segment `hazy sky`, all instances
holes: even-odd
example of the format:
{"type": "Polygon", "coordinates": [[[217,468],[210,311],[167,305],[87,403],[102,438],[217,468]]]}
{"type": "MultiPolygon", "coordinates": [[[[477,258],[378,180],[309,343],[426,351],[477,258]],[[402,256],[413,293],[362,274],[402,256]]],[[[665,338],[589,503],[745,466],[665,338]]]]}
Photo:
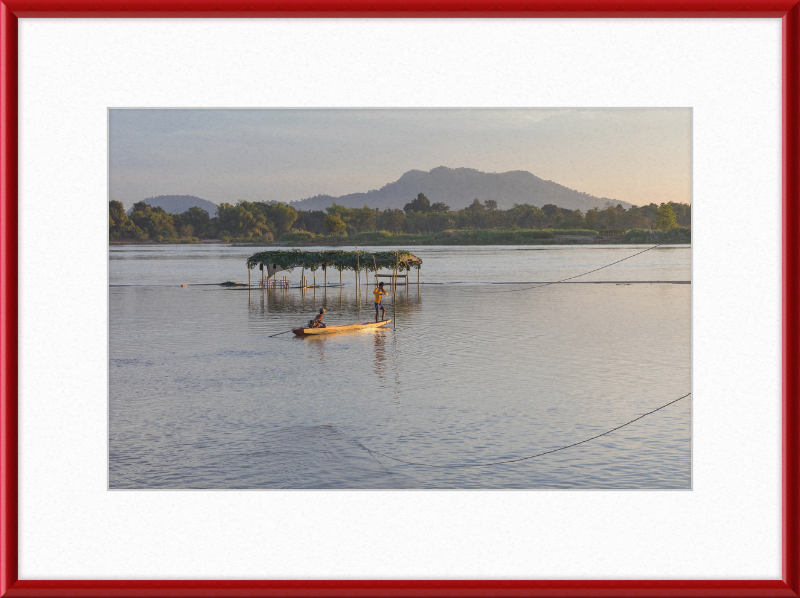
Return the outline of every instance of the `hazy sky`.
{"type": "Polygon", "coordinates": [[[596,196],[617,199],[638,205],[671,201],[691,203],[691,109],[402,109],[350,110],[236,109],[115,109],[110,111],[110,199],[120,200],[128,207],[143,198],[160,195],[193,195],[215,202],[298,200],[319,194],[340,195],[380,188],[413,168],[427,171],[439,166],[473,168],[491,173],[525,169],[535,175],[596,196]]]}

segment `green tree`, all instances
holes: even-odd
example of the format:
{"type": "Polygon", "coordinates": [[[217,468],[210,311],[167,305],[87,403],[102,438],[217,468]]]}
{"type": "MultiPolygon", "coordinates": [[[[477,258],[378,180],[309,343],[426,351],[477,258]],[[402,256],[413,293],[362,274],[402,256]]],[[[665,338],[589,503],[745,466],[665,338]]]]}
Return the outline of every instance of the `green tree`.
{"type": "Polygon", "coordinates": [[[217,226],[222,237],[222,231],[226,231],[231,237],[258,238],[271,238],[271,225],[262,211],[264,204],[258,204],[245,201],[240,201],[234,206],[228,203],[223,203],[218,206],[217,219],[217,226]]]}
{"type": "Polygon", "coordinates": [[[449,206],[442,202],[436,202],[430,205],[430,211],[436,213],[446,213],[450,211],[450,206],[449,206]]]}
{"type": "Polygon", "coordinates": [[[377,215],[376,211],[366,205],[362,208],[351,208],[348,212],[348,229],[352,229],[353,233],[366,232],[370,232],[376,230],[377,219],[377,215]]]}
{"type": "Polygon", "coordinates": [[[315,234],[322,234],[325,232],[324,225],[325,212],[321,210],[305,211],[300,210],[298,213],[298,217],[295,223],[295,228],[299,230],[311,232],[315,234]]]}
{"type": "Polygon", "coordinates": [[[553,204],[544,204],[541,209],[545,214],[548,220],[552,220],[557,214],[561,213],[561,208],[553,204]]]}
{"type": "Polygon", "coordinates": [[[514,204],[513,208],[509,211],[509,219],[511,223],[520,228],[525,229],[540,228],[546,220],[546,214],[539,208],[528,203],[524,204],[514,204]]]}
{"type": "Polygon", "coordinates": [[[580,209],[576,209],[565,216],[565,223],[568,228],[577,229],[583,228],[584,224],[584,215],[580,209]]]}
{"type": "Polygon", "coordinates": [[[675,213],[678,225],[681,226],[691,226],[691,206],[688,204],[669,202],[669,204],[672,208],[675,213]]]}
{"type": "Polygon", "coordinates": [[[126,215],[123,204],[118,201],[109,201],[109,222],[110,226],[109,233],[110,239],[129,239],[146,240],[148,236],[147,232],[138,226],[126,215]]]}
{"type": "Polygon", "coordinates": [[[480,223],[481,228],[488,228],[495,229],[503,227],[505,219],[506,220],[504,212],[498,209],[498,205],[496,200],[485,200],[484,203],[485,210],[480,223]]]}
{"type": "Polygon", "coordinates": [[[122,203],[118,201],[113,200],[109,202],[109,215],[113,222],[111,228],[116,227],[116,230],[119,230],[127,219],[127,215],[125,213],[124,207],[122,203]]]}
{"type": "Polygon", "coordinates": [[[585,226],[589,229],[597,230],[598,226],[599,209],[596,207],[587,211],[585,218],[585,226]]]}
{"type": "Polygon", "coordinates": [[[416,212],[426,213],[431,211],[431,205],[429,200],[423,193],[419,193],[416,199],[413,200],[409,203],[404,206],[404,211],[408,213],[413,211],[416,212]]]}
{"type": "Polygon", "coordinates": [[[405,215],[403,211],[398,209],[387,209],[379,214],[378,221],[378,226],[379,230],[385,230],[391,232],[400,232],[403,230],[403,226],[405,219],[405,215]]]}
{"type": "Polygon", "coordinates": [[[266,218],[272,225],[278,235],[281,235],[290,230],[298,217],[297,211],[292,207],[284,203],[278,202],[270,202],[265,204],[261,204],[261,211],[266,218]]]}
{"type": "Polygon", "coordinates": [[[606,208],[599,213],[599,222],[602,228],[614,229],[617,228],[619,213],[616,207],[609,202],[606,202],[606,208]]]}
{"type": "Polygon", "coordinates": [[[655,214],[654,227],[659,230],[666,231],[677,226],[677,221],[675,213],[670,205],[665,203],[662,203],[655,214]]]}
{"type": "Polygon", "coordinates": [[[483,224],[483,216],[486,212],[486,208],[476,197],[471,204],[464,209],[465,213],[467,225],[477,228],[481,228],[483,224]]]}
{"type": "Polygon", "coordinates": [[[202,238],[213,238],[216,234],[215,228],[207,211],[194,205],[181,215],[182,226],[190,226],[193,230],[195,235],[202,238]]]}
{"type": "MultiPolygon", "coordinates": [[[[166,212],[163,208],[159,207],[154,208],[145,202],[141,201],[135,203],[129,218],[136,226],[142,230],[146,238],[154,239],[160,241],[177,238],[178,234],[175,228],[172,215],[166,212]]],[[[135,230],[131,231],[135,234],[135,230]]]]}
{"type": "Polygon", "coordinates": [[[344,220],[346,219],[348,212],[348,208],[333,202],[331,206],[325,209],[328,215],[337,216],[344,220]]]}
{"type": "Polygon", "coordinates": [[[325,229],[329,234],[333,235],[342,233],[346,230],[347,226],[343,220],[339,216],[335,215],[329,215],[325,217],[324,225],[325,229]]]}

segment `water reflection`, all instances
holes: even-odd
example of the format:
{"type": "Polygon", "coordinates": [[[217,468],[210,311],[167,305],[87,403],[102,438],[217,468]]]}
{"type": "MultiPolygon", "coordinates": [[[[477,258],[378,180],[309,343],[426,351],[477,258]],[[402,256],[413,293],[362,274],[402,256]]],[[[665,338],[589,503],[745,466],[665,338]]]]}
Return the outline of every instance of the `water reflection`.
{"type": "MultiPolygon", "coordinates": [[[[326,307],[325,323],[329,325],[338,325],[366,321],[373,321],[375,317],[371,292],[367,292],[366,285],[362,285],[360,292],[354,286],[350,288],[338,287],[339,300],[337,305],[328,301],[327,288],[311,289],[291,288],[286,292],[260,290],[249,293],[248,310],[253,322],[274,322],[276,317],[282,319],[291,327],[305,327],[308,320],[314,318],[321,307],[326,307]],[[320,297],[316,296],[316,290],[320,290],[320,297]]],[[[420,312],[422,304],[422,292],[416,288],[413,293],[399,285],[396,296],[391,295],[383,300],[387,308],[386,317],[392,319],[391,328],[404,324],[406,318],[411,318],[420,312]]],[[[233,289],[231,292],[244,292],[233,289]]]]}
{"type": "Polygon", "coordinates": [[[374,366],[373,370],[378,380],[383,381],[385,376],[386,362],[386,348],[385,350],[386,335],[384,331],[374,334],[374,366]]]}

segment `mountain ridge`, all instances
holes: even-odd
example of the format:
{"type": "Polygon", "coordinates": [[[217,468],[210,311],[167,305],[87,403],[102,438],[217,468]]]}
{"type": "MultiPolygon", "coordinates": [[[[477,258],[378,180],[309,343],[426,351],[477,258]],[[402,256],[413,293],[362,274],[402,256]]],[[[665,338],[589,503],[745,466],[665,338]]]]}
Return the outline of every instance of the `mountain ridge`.
{"type": "MultiPolygon", "coordinates": [[[[214,202],[190,195],[164,195],[151,197],[141,200],[153,207],[162,207],[166,212],[174,214],[180,214],[195,206],[199,207],[207,211],[212,219],[216,214],[218,206],[214,202]]],[[[130,215],[132,207],[125,212],[130,215]]]]}
{"type": "Polygon", "coordinates": [[[380,209],[400,209],[420,193],[424,193],[432,203],[443,202],[455,210],[467,207],[475,199],[497,201],[498,208],[505,210],[512,208],[514,203],[528,203],[541,208],[544,204],[554,204],[562,208],[586,211],[595,207],[602,208],[607,201],[629,208],[631,203],[603,197],[598,197],[571,189],[552,181],[542,179],[527,171],[518,170],[501,173],[489,173],[469,168],[451,168],[440,166],[428,171],[413,169],[402,174],[396,181],[389,183],[378,189],[335,197],[325,194],[290,202],[290,206],[303,210],[321,210],[331,206],[334,202],[349,208],[367,206],[380,209]]]}

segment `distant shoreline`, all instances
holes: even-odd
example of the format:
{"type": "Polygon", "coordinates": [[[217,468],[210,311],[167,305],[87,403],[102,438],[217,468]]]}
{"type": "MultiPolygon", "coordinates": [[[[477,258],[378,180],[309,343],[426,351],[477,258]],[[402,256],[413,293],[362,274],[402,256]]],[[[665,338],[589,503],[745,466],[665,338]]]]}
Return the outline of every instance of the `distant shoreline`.
{"type": "Polygon", "coordinates": [[[520,246],[576,245],[593,246],[634,244],[639,245],[691,245],[691,235],[676,240],[655,236],[651,239],[644,236],[632,238],[626,234],[606,235],[599,233],[592,235],[560,235],[555,233],[549,238],[535,238],[513,231],[454,231],[449,233],[414,235],[401,234],[386,236],[371,234],[362,234],[349,237],[317,237],[305,239],[293,239],[289,241],[267,242],[255,240],[234,239],[227,241],[216,239],[205,239],[191,243],[187,241],[163,241],[122,239],[110,241],[110,246],[119,245],[142,245],[146,246],[192,244],[214,244],[241,247],[350,247],[359,245],[364,246],[490,246],[497,245],[520,246]]]}

